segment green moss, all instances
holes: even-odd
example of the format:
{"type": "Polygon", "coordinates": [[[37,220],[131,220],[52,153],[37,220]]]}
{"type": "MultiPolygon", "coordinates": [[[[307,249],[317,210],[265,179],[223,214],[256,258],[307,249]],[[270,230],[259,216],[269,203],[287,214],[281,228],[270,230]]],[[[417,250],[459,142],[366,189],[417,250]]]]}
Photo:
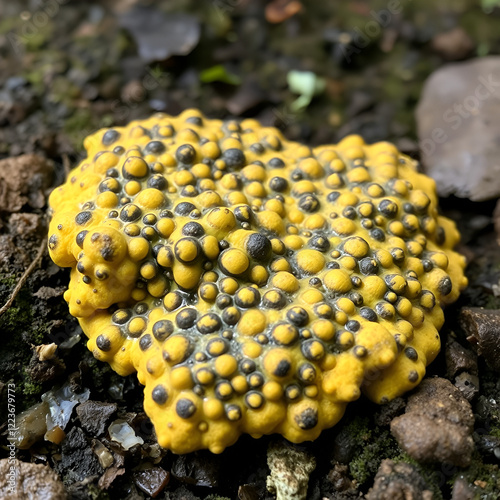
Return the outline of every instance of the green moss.
{"type": "Polygon", "coordinates": [[[77,109],[69,116],[64,125],[64,129],[72,143],[77,149],[81,148],[84,138],[89,134],[89,130],[93,130],[94,128],[92,120],[92,114],[90,109],[77,109]]]}
{"type": "Polygon", "coordinates": [[[478,452],[475,452],[472,458],[471,465],[466,469],[458,473],[449,480],[450,487],[458,477],[465,479],[468,483],[475,491],[474,500],[498,500],[498,493],[500,490],[500,470],[498,464],[493,464],[483,463],[481,457],[478,452]]]}
{"type": "MultiPolygon", "coordinates": [[[[445,471],[446,464],[440,469],[436,469],[440,465],[432,464],[423,464],[416,461],[403,451],[400,449],[400,455],[394,458],[395,463],[403,462],[412,465],[426,482],[427,488],[433,492],[433,500],[443,500],[444,498],[441,490],[441,486],[444,485],[446,469],[445,471]]],[[[452,465],[451,467],[456,470],[452,465]]]]}
{"type": "Polygon", "coordinates": [[[36,395],[41,394],[42,390],[42,385],[40,384],[35,383],[31,381],[27,380],[22,385],[22,393],[26,396],[36,395]]]}
{"type": "Polygon", "coordinates": [[[346,426],[350,437],[355,440],[355,453],[349,465],[350,474],[360,486],[364,485],[367,481],[375,475],[383,459],[388,458],[394,459],[400,456],[401,452],[395,441],[387,430],[378,427],[370,428],[370,420],[366,417],[356,417],[346,426]]]}
{"type": "Polygon", "coordinates": [[[88,498],[89,498],[93,500],[109,500],[110,496],[107,492],[99,488],[97,485],[90,483],[87,487],[88,498]]]}

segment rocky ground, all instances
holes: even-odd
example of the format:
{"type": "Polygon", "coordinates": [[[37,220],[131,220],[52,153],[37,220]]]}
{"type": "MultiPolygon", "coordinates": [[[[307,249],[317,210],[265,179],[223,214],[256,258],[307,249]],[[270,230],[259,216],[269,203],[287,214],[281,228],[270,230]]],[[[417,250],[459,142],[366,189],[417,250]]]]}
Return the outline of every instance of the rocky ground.
{"type": "Polygon", "coordinates": [[[141,2],[131,0],[16,2],[0,1],[0,301],[2,345],[0,352],[0,497],[7,498],[9,402],[18,413],[29,410],[18,422],[25,431],[17,457],[18,484],[39,498],[67,498],[268,499],[276,497],[266,489],[266,477],[271,473],[270,487],[281,479],[311,499],[497,499],[500,495],[500,336],[500,208],[495,209],[500,190],[496,160],[499,156],[497,100],[500,44],[497,35],[500,7],[495,0],[452,2],[322,2],[229,0],[141,2]],[[314,145],[336,141],[350,132],[362,134],[368,142],[387,139],[417,159],[422,154],[425,169],[438,179],[443,211],[457,222],[462,234],[461,252],[467,255],[469,286],[457,303],[447,309],[442,352],[428,370],[428,377],[415,392],[381,407],[362,399],[349,405],[345,419],[315,442],[292,447],[274,436],[254,440],[246,435],[219,457],[203,451],[179,457],[159,448],[142,408],[142,390],[134,375],[122,379],[88,352],[77,322],[69,316],[63,296],[69,273],[52,264],[46,251],[46,198],[83,156],[82,139],[98,127],[123,124],[158,110],[174,114],[188,107],[197,107],[210,117],[253,117],[282,129],[287,137],[314,145]],[[143,442],[112,442],[109,425],[120,418],[143,442]],[[64,432],[52,431],[49,441],[41,439],[48,406],[60,408],[54,419],[64,423],[64,432]],[[444,163],[456,167],[452,172],[440,169],[444,163]]]}

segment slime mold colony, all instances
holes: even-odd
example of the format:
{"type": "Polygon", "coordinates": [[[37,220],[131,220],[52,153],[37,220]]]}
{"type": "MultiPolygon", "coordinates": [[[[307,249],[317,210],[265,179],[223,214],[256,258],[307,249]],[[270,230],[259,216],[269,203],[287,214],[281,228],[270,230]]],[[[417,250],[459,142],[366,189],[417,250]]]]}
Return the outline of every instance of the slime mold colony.
{"type": "Polygon", "coordinates": [[[359,136],[348,136],[338,144],[313,148],[286,140],[279,131],[249,119],[238,122],[207,119],[194,109],[175,117],[160,114],[124,127],[99,131],[84,140],[88,156],[51,195],[50,255],[58,265],[71,267],[71,280],[65,298],[89,339],[88,346],[98,360],[107,361],[121,376],[136,372],[145,392],[144,406],[155,427],[159,445],[181,454],[205,447],[218,454],[245,432],[255,437],[276,432],[293,442],[312,440],[341,418],[348,402],[358,399],[361,392],[381,404],[415,387],[440,349],[438,330],[443,322],[442,306],[455,300],[467,283],[463,273],[465,259],[452,250],[460,237],[452,221],[438,215],[434,181],[417,172],[415,162],[387,142],[367,146],[359,136]]]}

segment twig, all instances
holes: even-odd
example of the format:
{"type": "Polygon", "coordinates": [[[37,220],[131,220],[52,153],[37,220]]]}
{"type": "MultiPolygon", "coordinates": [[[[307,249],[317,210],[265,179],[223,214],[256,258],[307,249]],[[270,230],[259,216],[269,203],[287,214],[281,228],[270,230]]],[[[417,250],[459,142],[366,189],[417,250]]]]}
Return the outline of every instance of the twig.
{"type": "Polygon", "coordinates": [[[69,173],[71,169],[71,163],[69,158],[67,154],[65,153],[63,154],[62,155],[62,161],[65,174],[65,177],[68,177],[69,173]]]}
{"type": "Polygon", "coordinates": [[[10,308],[14,301],[17,295],[25,283],[29,276],[41,259],[45,249],[47,241],[46,237],[42,242],[39,248],[36,256],[29,266],[25,271],[14,289],[9,299],[0,309],[0,317],[10,308]]]}

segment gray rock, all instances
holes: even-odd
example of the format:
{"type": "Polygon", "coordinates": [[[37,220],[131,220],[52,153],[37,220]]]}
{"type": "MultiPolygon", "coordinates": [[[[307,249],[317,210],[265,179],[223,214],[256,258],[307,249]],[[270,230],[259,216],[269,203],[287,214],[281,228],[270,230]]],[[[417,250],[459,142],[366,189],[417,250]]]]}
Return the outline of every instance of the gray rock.
{"type": "Polygon", "coordinates": [[[424,380],[415,393],[409,397],[408,403],[405,414],[394,419],[391,423],[391,431],[401,447],[405,451],[413,458],[420,462],[443,462],[466,468],[470,463],[474,445],[472,436],[474,421],[474,417],[470,404],[448,380],[440,378],[424,380]]]}
{"type": "Polygon", "coordinates": [[[53,500],[51,499],[65,500],[67,495],[63,485],[55,471],[44,465],[23,462],[16,459],[3,458],[0,462],[0,497],[4,500],[53,500]]]}
{"type": "Polygon", "coordinates": [[[438,191],[441,196],[454,195],[476,201],[488,200],[500,195],[500,56],[490,56],[465,62],[446,65],[433,73],[426,82],[416,113],[420,148],[425,172],[436,180],[438,191]]]}
{"type": "Polygon", "coordinates": [[[266,484],[268,491],[276,495],[276,500],[306,500],[309,477],[316,467],[315,457],[291,444],[288,444],[283,441],[278,441],[269,445],[268,449],[267,460],[270,471],[266,484]]]}
{"type": "Polygon", "coordinates": [[[488,365],[495,371],[500,371],[500,310],[491,310],[479,308],[462,308],[460,315],[460,323],[467,335],[467,339],[477,351],[479,355],[484,357],[488,365]]]}
{"type": "Polygon", "coordinates": [[[396,463],[386,458],[382,462],[376,475],[374,485],[369,491],[366,496],[366,500],[433,500],[433,494],[422,477],[418,472],[414,466],[406,463],[396,463]]]}
{"type": "Polygon", "coordinates": [[[112,415],[117,411],[117,403],[110,403],[88,400],[77,406],[76,411],[84,430],[93,436],[99,436],[103,434],[106,429],[107,424],[112,415]]]}
{"type": "Polygon", "coordinates": [[[164,60],[175,55],[183,56],[189,54],[198,43],[201,31],[199,21],[192,15],[181,13],[172,13],[166,14],[157,8],[148,6],[135,6],[120,17],[120,24],[131,33],[137,44],[140,57],[146,63],[164,60]]]}

